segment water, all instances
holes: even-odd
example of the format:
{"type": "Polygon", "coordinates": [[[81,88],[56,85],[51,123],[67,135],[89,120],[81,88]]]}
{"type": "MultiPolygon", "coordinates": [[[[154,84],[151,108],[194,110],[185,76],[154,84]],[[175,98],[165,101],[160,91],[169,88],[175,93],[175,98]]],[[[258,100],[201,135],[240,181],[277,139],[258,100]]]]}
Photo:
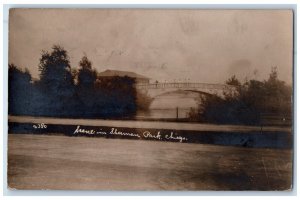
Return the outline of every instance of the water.
{"type": "Polygon", "coordinates": [[[180,92],[172,93],[168,94],[157,97],[155,99],[150,106],[149,111],[138,111],[136,117],[138,119],[177,119],[177,118],[181,119],[188,118],[188,114],[192,107],[193,108],[197,109],[197,108],[200,101],[200,95],[201,94],[187,91],[178,91],[180,92]]]}
{"type": "MultiPolygon", "coordinates": [[[[176,108],[172,109],[152,109],[147,112],[148,111],[138,111],[137,115],[136,116],[137,119],[173,119],[177,119],[177,112],[176,108]]],[[[183,119],[188,117],[188,113],[190,109],[184,108],[178,108],[178,117],[179,119],[183,119]]]]}

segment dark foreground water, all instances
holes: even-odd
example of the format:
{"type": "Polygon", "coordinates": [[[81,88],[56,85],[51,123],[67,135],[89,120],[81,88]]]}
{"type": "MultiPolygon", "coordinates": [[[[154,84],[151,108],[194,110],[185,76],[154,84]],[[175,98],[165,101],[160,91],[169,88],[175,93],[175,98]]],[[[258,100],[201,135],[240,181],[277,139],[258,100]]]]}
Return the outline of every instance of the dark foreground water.
{"type": "Polygon", "coordinates": [[[95,138],[58,136],[9,134],[8,139],[8,184],[11,189],[32,189],[88,190],[196,190],[290,190],[292,186],[292,150],[282,149],[261,149],[223,146],[199,144],[175,143],[153,141],[95,138]]]}

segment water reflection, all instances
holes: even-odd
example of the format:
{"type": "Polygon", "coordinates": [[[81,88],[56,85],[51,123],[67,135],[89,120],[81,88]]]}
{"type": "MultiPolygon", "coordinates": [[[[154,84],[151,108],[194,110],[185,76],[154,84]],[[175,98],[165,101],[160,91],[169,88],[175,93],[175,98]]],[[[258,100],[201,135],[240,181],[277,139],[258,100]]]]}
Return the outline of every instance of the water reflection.
{"type": "Polygon", "coordinates": [[[174,93],[171,93],[159,96],[154,99],[150,106],[149,111],[138,111],[136,117],[138,119],[175,119],[180,118],[178,119],[183,119],[188,117],[188,112],[189,112],[191,108],[197,108],[199,103],[200,103],[200,98],[201,94],[195,92],[185,91],[178,91],[174,93]]]}

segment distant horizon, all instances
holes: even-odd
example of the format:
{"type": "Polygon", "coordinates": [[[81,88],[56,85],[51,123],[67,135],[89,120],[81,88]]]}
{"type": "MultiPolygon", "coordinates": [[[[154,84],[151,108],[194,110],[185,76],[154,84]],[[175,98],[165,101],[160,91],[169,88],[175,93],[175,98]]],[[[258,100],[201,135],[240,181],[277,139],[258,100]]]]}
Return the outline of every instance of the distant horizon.
{"type": "MultiPolygon", "coordinates": [[[[237,76],[234,74],[233,74],[227,78],[224,82],[207,82],[195,81],[191,81],[188,79],[184,80],[180,79],[172,79],[159,81],[154,78],[149,77],[144,74],[140,73],[137,73],[133,71],[127,70],[121,70],[110,68],[106,68],[100,71],[96,70],[97,74],[104,72],[108,70],[117,71],[129,72],[133,72],[139,75],[145,76],[150,79],[150,83],[155,83],[153,82],[157,81],[161,83],[165,83],[182,82],[188,82],[193,83],[191,82],[198,83],[217,84],[225,84],[226,81],[233,76],[237,76]]],[[[269,78],[267,75],[267,77],[261,80],[259,80],[254,77],[250,78],[246,77],[243,79],[237,79],[242,83],[243,83],[247,80],[252,80],[265,81],[269,78]]],[[[30,73],[31,76],[33,81],[36,81],[40,80],[40,74],[39,74],[35,77],[30,73]]],[[[28,70],[29,72],[31,71],[27,68],[22,68],[21,66],[17,66],[19,69],[24,70],[28,70]]],[[[285,81],[285,82],[287,85],[292,86],[293,83],[292,82],[290,83],[285,81]]],[[[71,70],[75,69],[77,70],[81,68],[79,67],[77,67],[75,68],[71,66],[71,70]]],[[[13,63],[8,63],[11,64],[15,64],[13,63]]],[[[271,74],[271,70],[270,68],[270,72],[271,74]]],[[[278,79],[282,81],[280,78],[278,79]]]]}
{"type": "MultiPolygon", "coordinates": [[[[213,82],[215,83],[209,82],[192,81],[186,80],[188,81],[182,80],[168,80],[164,81],[157,81],[160,83],[165,83],[182,82],[198,83],[215,84],[225,84],[225,82],[213,82]]],[[[39,75],[38,77],[33,77],[32,75],[32,80],[35,81],[39,81],[40,79],[39,75]]],[[[152,78],[149,78],[150,82],[150,83],[154,83],[156,80],[152,78]]],[[[98,74],[107,70],[111,70],[112,69],[107,69],[103,71],[97,71],[98,74]]],[[[287,86],[292,86],[292,83],[289,83],[285,82],[287,86]]],[[[246,81],[245,79],[243,80],[237,79],[243,83],[246,81]]],[[[266,79],[262,80],[258,80],[261,81],[265,81],[269,78],[267,76],[266,79]]],[[[137,74],[145,76],[144,75],[144,74],[137,73],[137,74]]],[[[231,77],[228,77],[228,79],[232,77],[233,75],[234,77],[234,73],[231,77]]],[[[255,79],[249,79],[252,80],[257,80],[255,79]]],[[[119,70],[122,71],[124,70],[119,70]]],[[[132,71],[127,71],[130,72],[132,71]]],[[[17,67],[19,67],[18,65],[17,67]]]]}

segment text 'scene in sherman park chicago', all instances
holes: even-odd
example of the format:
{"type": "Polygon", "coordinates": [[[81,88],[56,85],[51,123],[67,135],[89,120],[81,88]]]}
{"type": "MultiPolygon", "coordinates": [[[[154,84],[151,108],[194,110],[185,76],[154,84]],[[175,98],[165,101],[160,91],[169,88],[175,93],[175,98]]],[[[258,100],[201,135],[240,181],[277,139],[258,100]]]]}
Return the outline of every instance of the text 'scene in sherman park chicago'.
{"type": "Polygon", "coordinates": [[[34,9],[16,8],[9,11],[8,119],[8,156],[7,183],[10,190],[46,190],[181,191],[289,191],[293,190],[293,55],[293,10],[267,10],[143,9],[34,9]]]}

